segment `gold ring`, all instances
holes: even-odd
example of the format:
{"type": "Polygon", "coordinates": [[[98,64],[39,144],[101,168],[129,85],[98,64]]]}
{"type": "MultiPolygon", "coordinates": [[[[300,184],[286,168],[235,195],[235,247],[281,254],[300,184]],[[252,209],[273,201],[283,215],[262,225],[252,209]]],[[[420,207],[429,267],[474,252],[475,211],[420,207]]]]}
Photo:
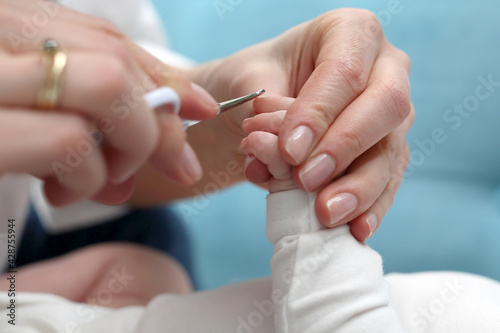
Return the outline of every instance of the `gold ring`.
{"type": "Polygon", "coordinates": [[[64,71],[67,63],[67,57],[66,53],[62,51],[54,40],[47,40],[44,44],[42,50],[43,81],[38,94],[37,107],[43,109],[48,110],[53,109],[57,106],[61,93],[62,84],[64,71]]]}

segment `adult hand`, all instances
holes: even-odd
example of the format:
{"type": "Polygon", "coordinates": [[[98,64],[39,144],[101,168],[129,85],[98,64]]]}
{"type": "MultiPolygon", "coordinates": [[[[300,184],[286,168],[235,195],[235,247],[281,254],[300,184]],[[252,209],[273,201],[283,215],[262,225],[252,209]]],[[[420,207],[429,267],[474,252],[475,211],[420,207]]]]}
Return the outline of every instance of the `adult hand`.
{"type": "MultiPolygon", "coordinates": [[[[205,66],[191,74],[216,97],[225,98],[241,95],[264,87],[269,95],[294,98],[291,102],[285,98],[278,109],[287,110],[282,126],[279,130],[279,147],[286,161],[294,166],[294,178],[303,190],[311,192],[321,188],[316,204],[316,212],[320,221],[329,228],[350,222],[353,235],[360,240],[365,240],[373,234],[391,204],[406,164],[407,150],[404,138],[412,121],[409,81],[409,60],[406,54],[392,46],[384,37],[381,25],[373,14],[365,10],[353,9],[340,9],[328,13],[292,29],[278,37],[240,52],[228,58],[205,66]]],[[[229,131],[243,136],[240,123],[251,114],[251,110],[242,108],[238,111],[229,112],[219,117],[229,131]]],[[[264,97],[253,104],[265,103],[264,97]]]]}
{"type": "Polygon", "coordinates": [[[142,98],[145,92],[167,84],[175,89],[182,99],[181,117],[191,119],[205,119],[215,116],[218,106],[206,91],[190,82],[184,74],[165,65],[133,43],[109,22],[73,11],[50,2],[29,0],[24,1],[0,0],[1,13],[0,32],[4,37],[0,42],[0,109],[2,142],[0,172],[28,172],[45,180],[45,192],[52,204],[60,206],[84,199],[92,198],[109,203],[118,203],[128,199],[133,189],[135,172],[148,161],[171,180],[184,184],[191,184],[201,178],[201,167],[195,154],[187,142],[179,117],[167,110],[151,110],[142,98]],[[41,46],[46,39],[54,39],[68,55],[61,94],[56,112],[37,110],[37,94],[43,81],[43,72],[41,46]]]}

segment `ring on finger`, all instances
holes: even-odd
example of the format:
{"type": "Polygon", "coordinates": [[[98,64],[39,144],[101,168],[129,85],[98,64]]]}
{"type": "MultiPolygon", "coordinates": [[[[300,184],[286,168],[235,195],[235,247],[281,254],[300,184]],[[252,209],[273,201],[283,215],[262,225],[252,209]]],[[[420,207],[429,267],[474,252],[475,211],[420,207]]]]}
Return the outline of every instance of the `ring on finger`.
{"type": "Polygon", "coordinates": [[[60,99],[63,77],[67,62],[67,55],[58,45],[54,40],[47,40],[44,44],[42,50],[42,71],[43,69],[42,83],[38,93],[37,104],[38,108],[46,110],[54,109],[57,105],[60,99]]]}

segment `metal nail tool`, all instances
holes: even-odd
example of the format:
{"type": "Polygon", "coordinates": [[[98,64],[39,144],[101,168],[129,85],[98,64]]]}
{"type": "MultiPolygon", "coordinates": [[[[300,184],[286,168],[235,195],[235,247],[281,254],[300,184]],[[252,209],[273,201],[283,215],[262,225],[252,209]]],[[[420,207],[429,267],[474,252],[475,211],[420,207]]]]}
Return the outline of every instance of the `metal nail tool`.
{"type": "MultiPolygon", "coordinates": [[[[175,113],[178,114],[180,110],[181,106],[181,101],[179,96],[172,88],[168,87],[162,87],[153,91],[146,93],[144,98],[150,107],[154,109],[160,106],[165,105],[172,105],[175,113]]],[[[244,96],[230,100],[224,102],[218,103],[219,109],[219,113],[222,113],[245,103],[256,98],[266,91],[262,89],[254,93],[244,96]]],[[[184,129],[196,123],[195,121],[183,120],[184,129]]]]}
{"type": "Polygon", "coordinates": [[[219,107],[219,113],[221,113],[231,109],[247,102],[254,99],[264,93],[266,91],[263,89],[251,94],[224,102],[218,103],[219,107]]]}

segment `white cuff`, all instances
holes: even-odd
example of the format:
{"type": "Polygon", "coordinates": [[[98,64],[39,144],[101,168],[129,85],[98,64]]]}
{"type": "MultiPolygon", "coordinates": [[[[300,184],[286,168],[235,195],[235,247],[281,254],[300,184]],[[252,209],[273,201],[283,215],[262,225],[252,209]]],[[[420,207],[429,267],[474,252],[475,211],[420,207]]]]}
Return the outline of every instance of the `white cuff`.
{"type": "Polygon", "coordinates": [[[324,228],[318,221],[314,210],[317,193],[307,193],[299,189],[290,190],[279,192],[268,195],[267,200],[267,229],[266,233],[269,240],[274,246],[282,237],[318,231],[324,228]],[[309,223],[305,224],[303,219],[307,219],[309,223]]]}

